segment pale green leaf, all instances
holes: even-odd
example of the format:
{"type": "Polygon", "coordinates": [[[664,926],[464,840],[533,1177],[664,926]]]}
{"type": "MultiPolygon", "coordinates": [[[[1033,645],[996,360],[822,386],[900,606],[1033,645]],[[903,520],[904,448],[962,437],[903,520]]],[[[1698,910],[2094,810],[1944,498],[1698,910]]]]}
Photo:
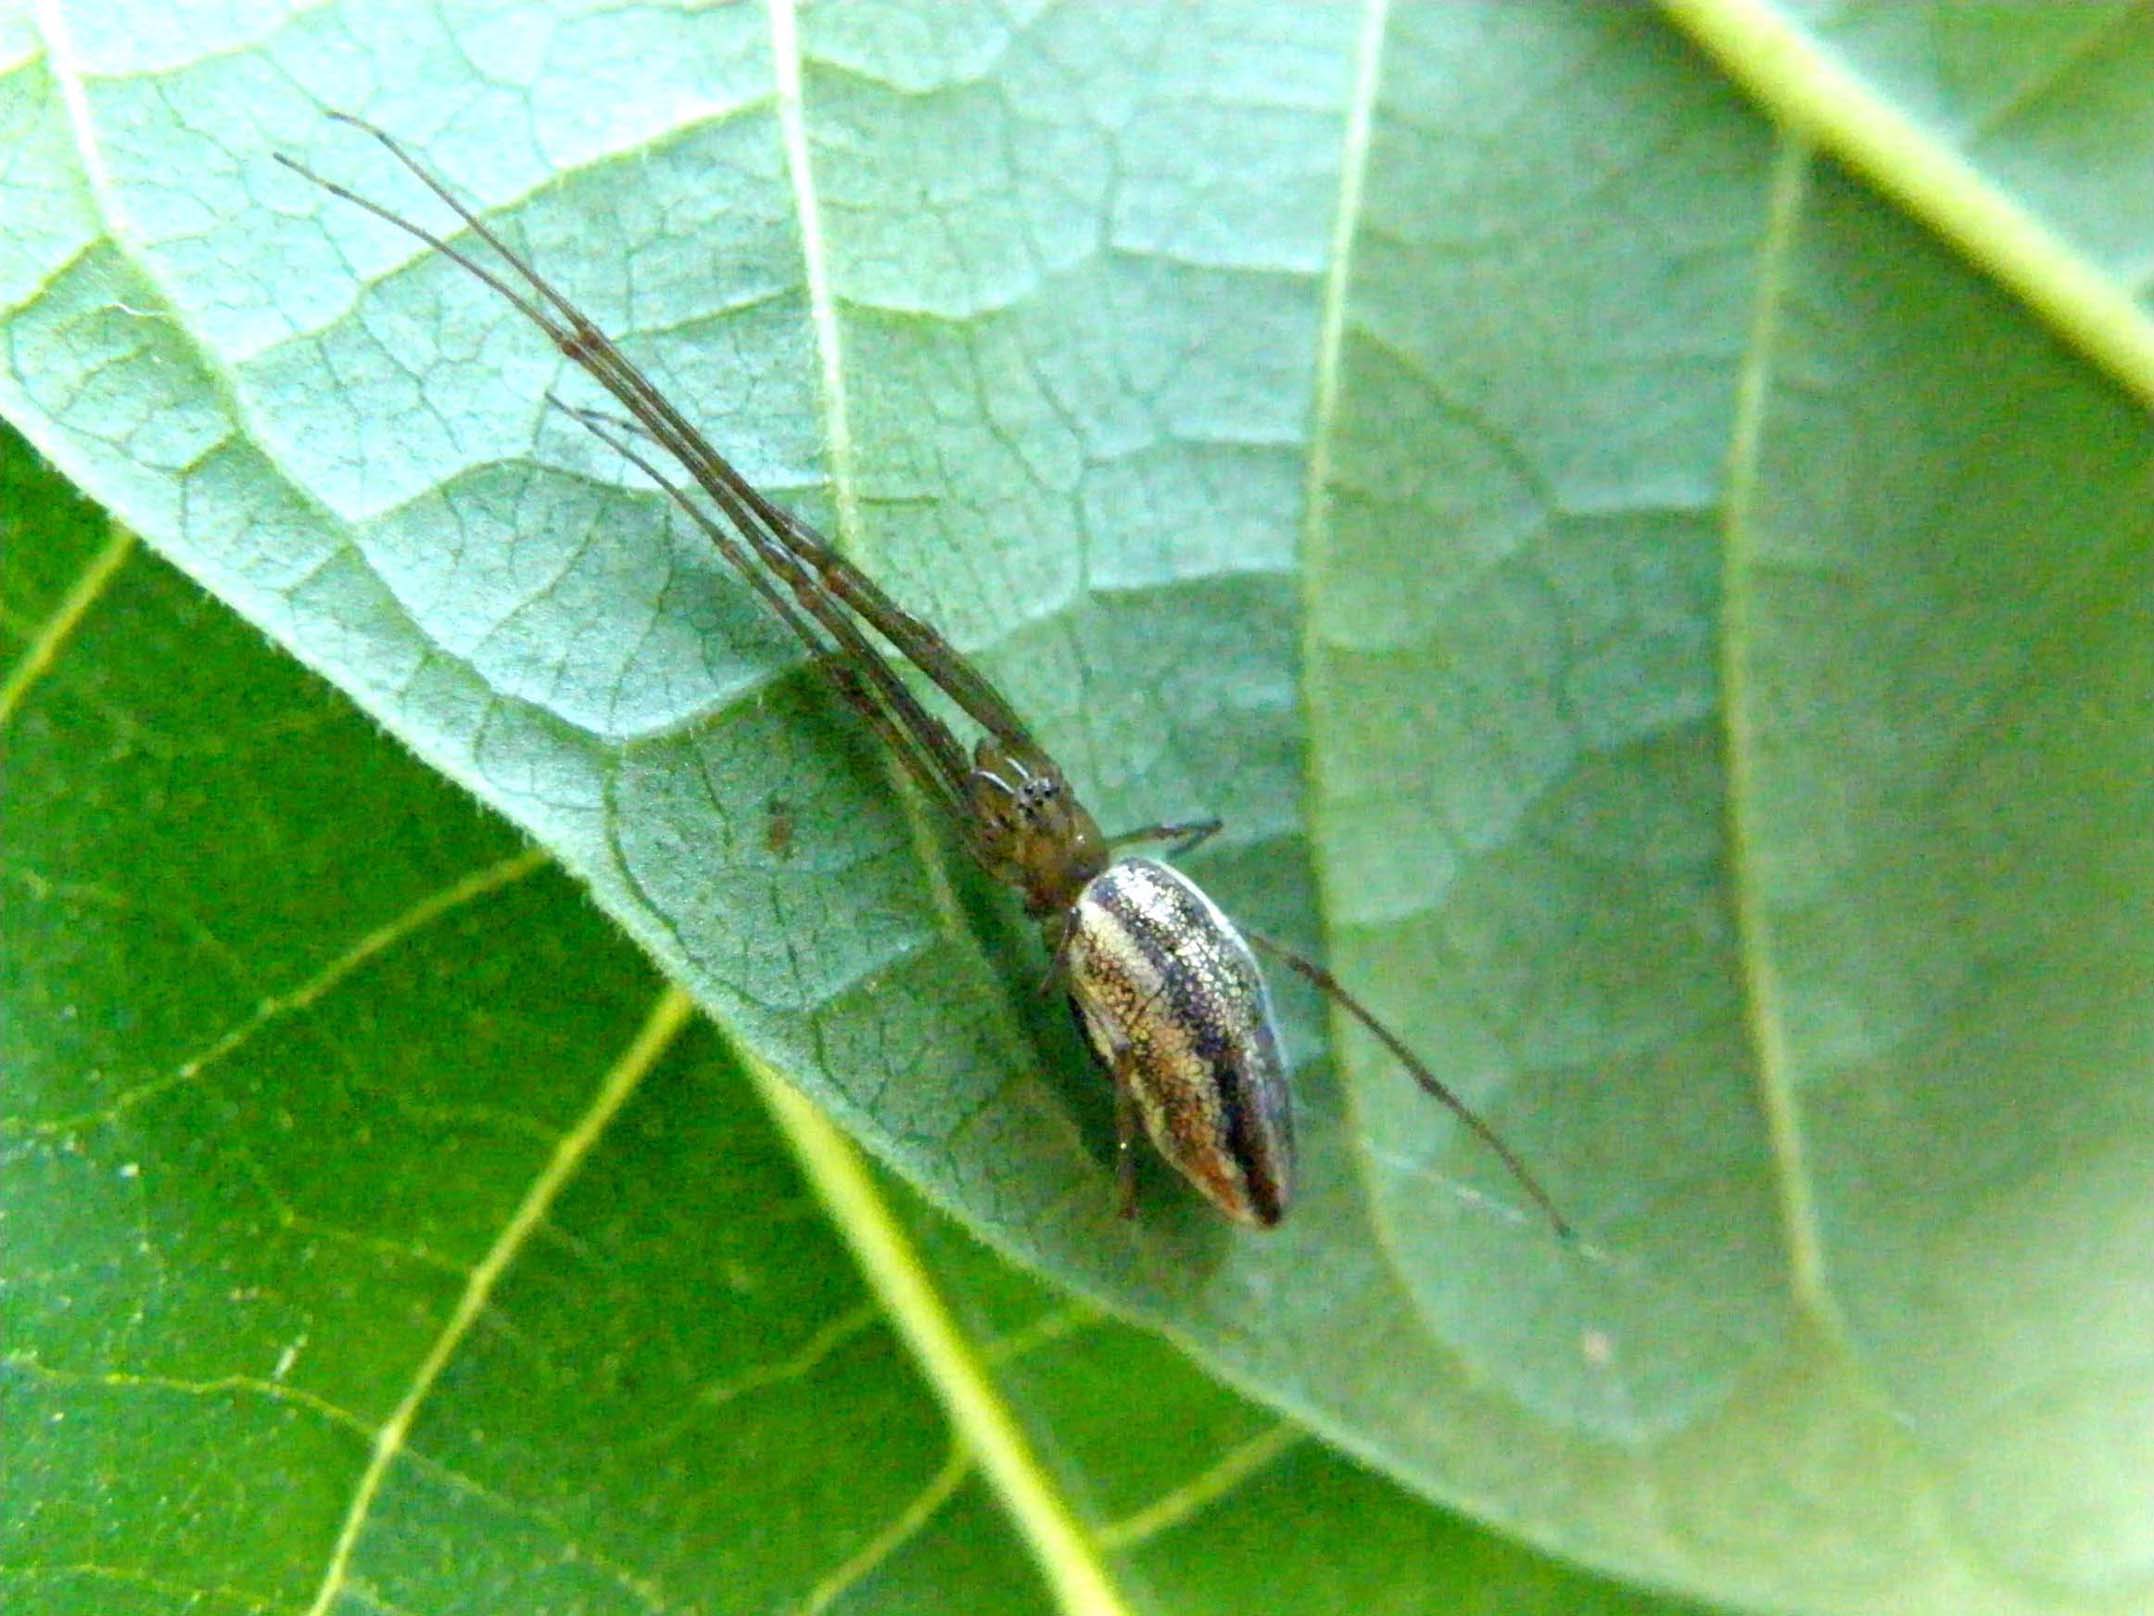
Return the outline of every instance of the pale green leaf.
{"type": "MultiPolygon", "coordinates": [[[[1069,7],[1026,16],[846,5],[790,12],[314,10],[283,20],[45,7],[10,60],[5,409],[82,486],[560,860],[723,1027],[999,1248],[1175,1338],[1242,1387],[1417,1489],[1644,1580],[1786,1609],[2069,1610],[2138,1590],[2149,1566],[2137,1252],[2150,1170],[2146,808],[2144,425],[2132,404],[2003,288],[2011,287],[2131,387],[2138,243],[2128,74],[2134,22],[1963,25],[1954,7],[1819,13],[1802,29],[1702,34],[1761,96],[1858,161],[1912,221],[1784,140],[1653,16],[1587,8],[1069,7]],[[411,139],[650,365],[730,452],[981,657],[1114,825],[1219,811],[1231,829],[1192,866],[1237,914],[1329,953],[1542,1168],[1587,1237],[1560,1246],[1476,1145],[1357,1039],[1343,1090],[1320,1063],[1316,1007],[1294,998],[1307,1190],[1279,1236],[1237,1235],[1155,1172],[1137,1227],[1112,1218],[1107,1101],[1039,980],[1042,951],[641,480],[540,402],[567,367],[481,288],[273,164],[279,149],[412,209],[426,199],[321,106],[365,112],[411,139]],[[2013,228],[1963,232],[1939,195],[2013,228]],[[1798,71],[1742,53],[1795,39],[1798,71]]],[[[57,1116],[108,1106],[123,1080],[81,1067],[57,1116]]]]}

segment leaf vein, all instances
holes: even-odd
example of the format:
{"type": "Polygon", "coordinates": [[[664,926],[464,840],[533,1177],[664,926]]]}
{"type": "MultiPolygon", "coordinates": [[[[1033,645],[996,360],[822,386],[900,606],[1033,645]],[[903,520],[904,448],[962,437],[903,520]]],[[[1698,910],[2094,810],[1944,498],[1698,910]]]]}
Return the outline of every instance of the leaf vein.
{"type": "Polygon", "coordinates": [[[403,1397],[375,1434],[370,1457],[361,1473],[308,1616],[325,1616],[349,1583],[358,1542],[387,1474],[405,1448],[417,1415],[438,1379],[492,1299],[495,1288],[610,1123],[695,1014],[694,1002],[680,989],[669,986],[659,994],[642,1028],[602,1079],[590,1107],[565,1134],[508,1219],[496,1241],[473,1270],[451,1315],[418,1365],[403,1397]]]}
{"type": "Polygon", "coordinates": [[[1828,1287],[1818,1215],[1808,1182],[1799,1106],[1794,1092],[1779,978],[1774,968],[1772,927],[1753,852],[1758,759],[1744,703],[1749,689],[1745,657],[1751,638],[1749,581],[1758,469],[1772,380],[1772,357],[1793,236],[1803,205],[1810,146],[1798,137],[1784,133],[1773,165],[1767,232],[1759,254],[1759,288],[1738,384],[1725,519],[1721,693],[1727,766],[1728,852],[1744,1000],[1788,1252],[1791,1284],[1799,1303],[1830,1325],[1838,1318],[1828,1287]]]}
{"type": "Polygon", "coordinates": [[[938,1513],[972,1470],[972,1454],[961,1444],[953,1444],[943,1464],[908,1504],[853,1555],[816,1582],[802,1604],[802,1616],[821,1616],[908,1542],[938,1513]]]}
{"type": "Polygon", "coordinates": [[[131,531],[115,525],[105,545],[92,557],[56,605],[52,613],[30,638],[20,657],[0,681],[0,731],[5,729],[29,691],[51,667],[130,555],[137,541],[131,531]]]}
{"type": "Polygon", "coordinates": [[[1282,1421],[1228,1451],[1207,1468],[1139,1510],[1101,1526],[1095,1535],[1103,1549],[1129,1550],[1190,1519],[1249,1480],[1305,1439],[1305,1433],[1298,1427],[1282,1421]]]}
{"type": "Polygon", "coordinates": [[[0,1361],[0,1366],[52,1385],[166,1392],[193,1398],[209,1399],[239,1395],[255,1396],[276,1404],[309,1412],[340,1428],[363,1436],[371,1434],[369,1425],[359,1415],[316,1394],[276,1379],[239,1373],[195,1379],[124,1370],[71,1370],[52,1367],[27,1354],[11,1353],[0,1361]]]}
{"type": "Polygon", "coordinates": [[[205,1071],[237,1052],[275,1022],[313,1006],[363,966],[448,913],[522,879],[548,864],[550,856],[543,848],[531,847],[453,882],[366,933],[309,979],[287,992],[267,994],[249,1015],[238,1021],[198,1053],[168,1072],[121,1092],[97,1110],[27,1124],[21,1131],[32,1136],[54,1136],[118,1120],[122,1115],[173,1090],[196,1082],[205,1071]]]}
{"type": "Polygon", "coordinates": [[[1933,130],[1913,120],[1764,0],[1660,0],[1664,11],[1778,119],[1842,161],[1946,240],[2142,401],[2154,401],[2154,321],[2080,247],[2057,233],[1933,130]]]}
{"type": "Polygon", "coordinates": [[[962,1450],[975,1458],[1064,1611],[1080,1616],[1127,1616],[1128,1609],[1100,1556],[1099,1540],[1080,1523],[1058,1480],[1047,1470],[973,1345],[966,1340],[911,1242],[851,1145],[812,1103],[751,1055],[747,1069],[831,1219],[950,1421],[962,1450]]]}

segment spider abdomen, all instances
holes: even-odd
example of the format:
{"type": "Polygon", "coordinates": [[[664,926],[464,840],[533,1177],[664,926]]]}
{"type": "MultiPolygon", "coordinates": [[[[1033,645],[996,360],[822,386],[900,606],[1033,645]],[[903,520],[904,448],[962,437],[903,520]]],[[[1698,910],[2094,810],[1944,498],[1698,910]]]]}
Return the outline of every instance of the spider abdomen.
{"type": "Polygon", "coordinates": [[[1113,864],[1086,884],[1070,911],[1062,949],[1069,991],[1090,1044],[1129,1093],[1159,1153],[1223,1212],[1244,1224],[1269,1228],[1283,1217],[1292,1191],[1293,1135],[1285,1064],[1268,989],[1252,952],[1239,930],[1188,878],[1163,863],[1139,858],[1113,864]]]}

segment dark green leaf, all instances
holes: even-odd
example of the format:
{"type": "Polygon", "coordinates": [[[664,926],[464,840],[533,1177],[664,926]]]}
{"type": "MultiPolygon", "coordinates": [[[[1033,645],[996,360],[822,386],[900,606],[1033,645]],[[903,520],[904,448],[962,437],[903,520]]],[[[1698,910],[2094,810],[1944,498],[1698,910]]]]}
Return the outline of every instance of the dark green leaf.
{"type": "MultiPolygon", "coordinates": [[[[2148,1196],[2147,838],[2144,428],[2136,409],[1985,277],[1994,269],[2139,392],[2126,272],[2141,199],[2072,165],[2134,173],[2131,22],[2067,39],[2053,21],[1912,34],[1835,16],[1800,62],[1744,62],[1699,16],[1779,19],[1754,7],[1681,8],[1774,106],[1838,63],[1847,106],[1907,103],[1902,145],[1838,144],[1926,220],[1930,194],[2013,204],[2071,273],[2036,285],[2002,237],[1944,228],[1957,254],[1784,142],[1650,16],[1589,8],[1068,8],[1025,20],[836,5],[791,14],[309,12],[280,26],[50,7],[5,82],[13,193],[0,405],[91,494],[553,854],[753,1058],[797,1081],[940,1205],[1022,1260],[1173,1336],[1239,1385],[1418,1489],[1640,1578],[1784,1608],[2061,1609],[2140,1588],[2148,1481],[2135,1278],[2148,1196]],[[406,208],[427,200],[319,105],[364,112],[408,136],[649,364],[731,453],[982,658],[1114,825],[1218,810],[1232,827],[1196,868],[1236,913],[1329,953],[1542,1168],[1587,1238],[1559,1246],[1475,1143],[1357,1039],[1344,1086],[1305,1062],[1306,1197],[1279,1238],[1241,1237],[1154,1173],[1137,1228],[1112,1218],[1106,1097],[1037,984],[1042,953],[641,479],[540,403],[566,367],[479,286],[272,164],[280,148],[406,208]],[[1917,183],[1940,152],[1967,157],[1942,194],[1917,183]]],[[[230,1030],[228,1015],[144,990],[126,1069],[58,1042],[31,1121],[94,1116],[230,1030]]],[[[414,1153],[388,1106],[354,1125],[323,1220],[344,1228],[414,1153]]],[[[390,1209],[405,1241],[501,1218],[433,1205],[531,1179],[501,1161],[390,1209]]],[[[45,952],[100,973],[133,941],[68,925],[45,952]]],[[[295,871],[291,957],[367,934],[311,920],[295,871]]],[[[512,1111],[553,1137],[569,1119],[533,1094],[512,1111]]],[[[427,1105],[499,1106],[475,1055],[472,1088],[427,1105]]],[[[271,1187],[294,1165],[260,1143],[245,1155],[271,1187]]],[[[1320,1047],[1315,1006],[1292,1002],[1296,1048],[1320,1047]]]]}

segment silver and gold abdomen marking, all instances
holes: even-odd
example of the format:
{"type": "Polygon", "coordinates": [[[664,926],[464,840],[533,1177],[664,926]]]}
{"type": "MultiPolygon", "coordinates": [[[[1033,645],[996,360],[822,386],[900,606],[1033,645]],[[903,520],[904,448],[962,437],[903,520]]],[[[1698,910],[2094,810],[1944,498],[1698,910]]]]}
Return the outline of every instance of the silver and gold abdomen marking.
{"type": "Polygon", "coordinates": [[[1151,1139],[1164,1157],[1225,1213],[1246,1224],[1269,1228],[1280,1220],[1292,1192],[1293,1138],[1286,1072],[1268,990],[1249,945],[1225,915],[1185,876],[1156,860],[1131,859],[1111,866],[1087,883],[1072,909],[1063,949],[1070,994],[1095,1052],[1127,1084],[1151,1139]]]}

